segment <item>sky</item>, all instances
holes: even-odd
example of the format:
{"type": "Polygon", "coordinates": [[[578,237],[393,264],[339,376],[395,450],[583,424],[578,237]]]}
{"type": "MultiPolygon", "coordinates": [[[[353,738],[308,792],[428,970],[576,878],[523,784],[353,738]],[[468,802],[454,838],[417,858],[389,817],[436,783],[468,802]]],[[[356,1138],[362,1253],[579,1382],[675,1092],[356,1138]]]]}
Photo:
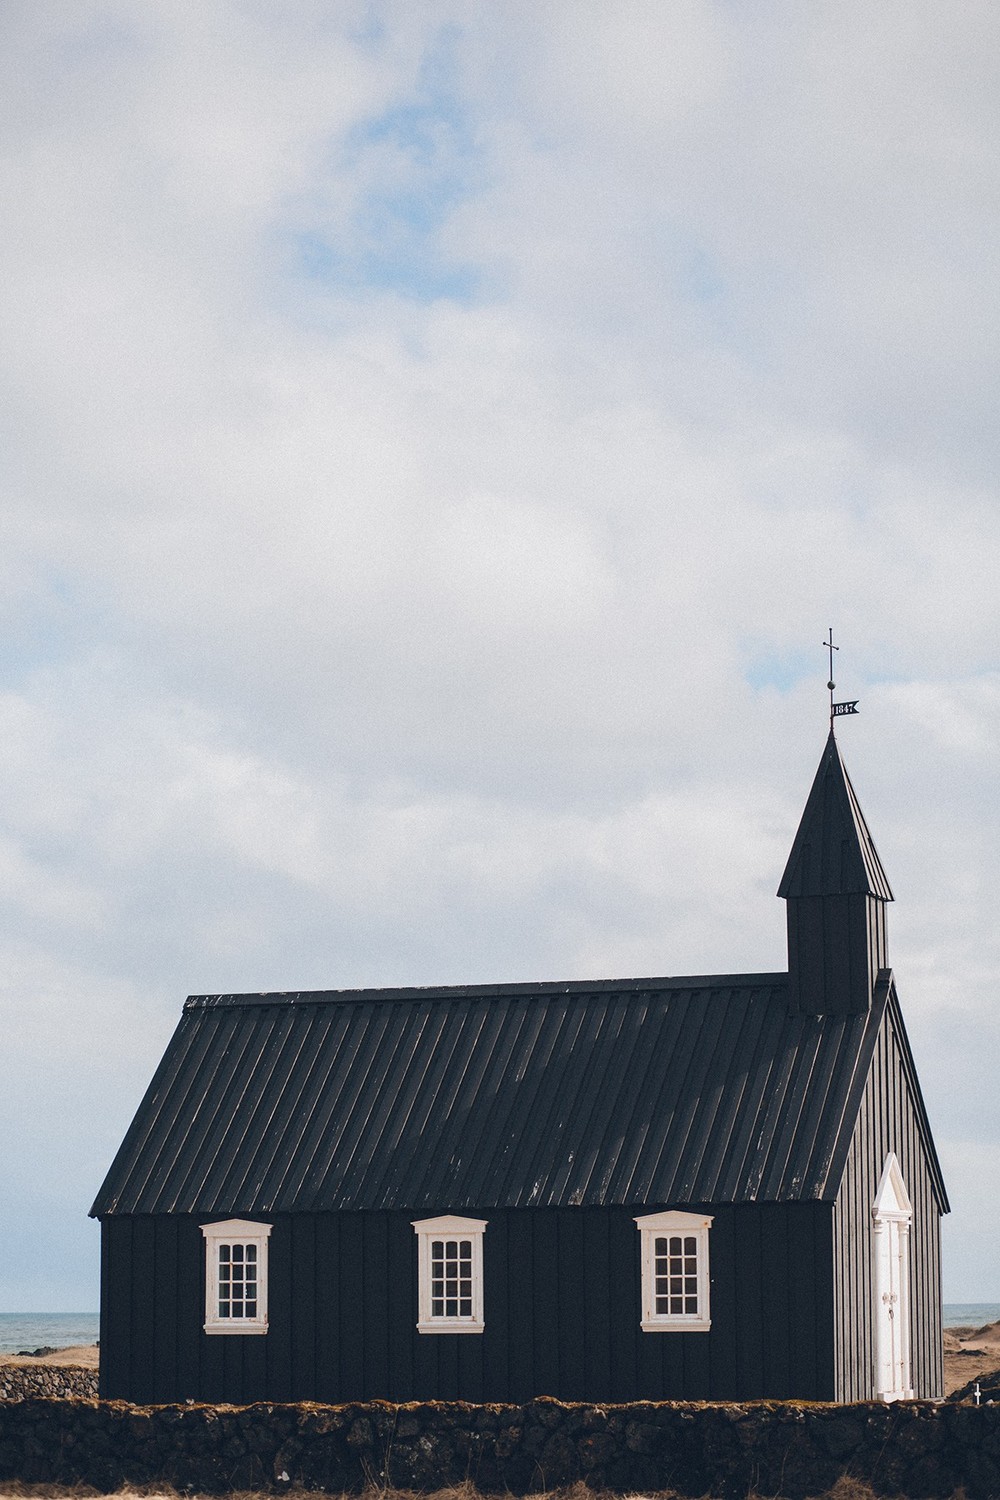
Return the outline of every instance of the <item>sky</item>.
{"type": "Polygon", "coordinates": [[[860,702],[837,736],[897,900],[889,913],[889,952],[954,1210],[944,1227],[946,1301],[1000,1301],[1000,1109],[997,1102],[1000,846],[998,629],[1000,10],[989,0],[836,1],[624,0],[7,0],[0,17],[0,709],[1,1311],[96,1309],[99,1231],[86,1214],[189,993],[761,971],[785,968],[784,908],[774,896],[828,729],[826,630],[835,629],[837,696],[860,702]]]}

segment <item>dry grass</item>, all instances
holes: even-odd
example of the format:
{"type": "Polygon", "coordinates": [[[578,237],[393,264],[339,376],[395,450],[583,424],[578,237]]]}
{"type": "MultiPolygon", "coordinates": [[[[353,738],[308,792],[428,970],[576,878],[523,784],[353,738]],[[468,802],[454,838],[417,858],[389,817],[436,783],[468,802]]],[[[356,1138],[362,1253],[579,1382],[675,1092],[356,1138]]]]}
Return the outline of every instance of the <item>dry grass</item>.
{"type": "MultiPolygon", "coordinates": [[[[0,1492],[0,1500],[274,1500],[275,1492],[233,1491],[222,1497],[212,1496],[160,1486],[126,1487],[110,1495],[88,1486],[37,1485],[9,1482],[0,1492]]],[[[281,1490],[282,1500],[364,1500],[490,1500],[469,1483],[428,1492],[420,1492],[372,1487],[360,1495],[291,1488],[281,1490]]],[[[684,1500],[674,1491],[663,1491],[619,1494],[592,1490],[580,1481],[571,1486],[524,1496],[521,1500],[684,1500]]],[[[868,1484],[844,1475],[828,1490],[809,1500],[879,1500],[868,1484]]],[[[762,1495],[750,1491],[746,1500],[782,1500],[781,1496],[762,1495]]],[[[964,1490],[958,1490],[944,1500],[967,1500],[964,1490]]],[[[713,1500],[713,1496],[705,1495],[700,1500],[713,1500]]],[[[515,1500],[509,1495],[502,1500],[515,1500]]],[[[894,1500],[907,1500],[902,1495],[894,1500]]]]}

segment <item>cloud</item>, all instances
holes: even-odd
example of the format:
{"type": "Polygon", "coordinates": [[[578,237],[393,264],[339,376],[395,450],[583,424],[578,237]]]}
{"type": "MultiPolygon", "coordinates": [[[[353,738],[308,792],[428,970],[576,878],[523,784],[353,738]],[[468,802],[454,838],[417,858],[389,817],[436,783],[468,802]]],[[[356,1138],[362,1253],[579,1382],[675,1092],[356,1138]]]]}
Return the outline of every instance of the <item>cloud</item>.
{"type": "MultiPolygon", "coordinates": [[[[4,132],[0,377],[5,395],[0,756],[7,792],[0,826],[10,1015],[35,1009],[42,1032],[16,1029],[15,1068],[57,1070],[63,1121],[84,1120],[92,1156],[64,1164],[33,1090],[8,1106],[29,1152],[16,1212],[29,1218],[42,1181],[52,1225],[70,1224],[82,1176],[97,1182],[186,991],[768,968],[782,963],[783,913],[773,894],[825,733],[822,638],[832,621],[843,645],[837,679],[863,711],[843,732],[846,757],[896,890],[891,946],[933,1119],[953,1160],[985,1131],[990,1084],[983,1065],[998,964],[990,898],[996,883],[996,588],[995,10],[988,5],[837,7],[674,5],[506,5],[151,4],[13,6],[0,77],[4,132]],[[101,1070],[101,1036],[131,1037],[101,1070]]],[[[955,1262],[952,1295],[970,1289],[969,1261],[955,1262]]]]}

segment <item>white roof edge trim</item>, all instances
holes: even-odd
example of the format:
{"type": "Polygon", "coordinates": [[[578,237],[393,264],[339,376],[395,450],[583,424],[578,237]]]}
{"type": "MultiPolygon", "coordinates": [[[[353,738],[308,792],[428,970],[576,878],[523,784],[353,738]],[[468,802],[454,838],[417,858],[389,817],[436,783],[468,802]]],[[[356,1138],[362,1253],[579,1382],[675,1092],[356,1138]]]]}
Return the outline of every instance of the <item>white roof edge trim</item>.
{"type": "Polygon", "coordinates": [[[635,1222],[641,1229],[658,1230],[691,1230],[710,1227],[714,1216],[683,1211],[665,1211],[657,1213],[635,1217],[635,1222]]]}
{"type": "Polygon", "coordinates": [[[269,1236],[273,1228],[271,1224],[257,1221],[238,1219],[229,1219],[201,1225],[201,1232],[206,1238],[237,1237],[244,1235],[248,1238],[269,1236]]]}
{"type": "Polygon", "coordinates": [[[457,1233],[472,1234],[483,1233],[489,1221],[449,1215],[445,1215],[418,1221],[410,1221],[416,1234],[427,1233],[444,1234],[457,1233]]]}
{"type": "Polygon", "coordinates": [[[899,1218],[909,1220],[912,1216],[912,1205],[907,1192],[898,1159],[893,1151],[887,1155],[872,1208],[873,1216],[878,1219],[899,1218]]]}

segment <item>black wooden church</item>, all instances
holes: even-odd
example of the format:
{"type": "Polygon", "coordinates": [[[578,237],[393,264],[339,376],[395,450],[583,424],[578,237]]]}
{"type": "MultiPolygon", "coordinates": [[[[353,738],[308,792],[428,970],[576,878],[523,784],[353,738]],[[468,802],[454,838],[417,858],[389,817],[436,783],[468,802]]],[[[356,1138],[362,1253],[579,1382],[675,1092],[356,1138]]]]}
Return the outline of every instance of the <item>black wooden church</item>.
{"type": "Polygon", "coordinates": [[[778,892],[787,902],[789,972],[639,980],[192,997],[91,1212],[102,1221],[101,1395],[144,1402],[451,1398],[517,1402],[543,1393],[570,1400],[935,1397],[943,1393],[939,1218],[948,1205],[887,958],[885,908],[892,894],[831,731],[778,892]]]}

